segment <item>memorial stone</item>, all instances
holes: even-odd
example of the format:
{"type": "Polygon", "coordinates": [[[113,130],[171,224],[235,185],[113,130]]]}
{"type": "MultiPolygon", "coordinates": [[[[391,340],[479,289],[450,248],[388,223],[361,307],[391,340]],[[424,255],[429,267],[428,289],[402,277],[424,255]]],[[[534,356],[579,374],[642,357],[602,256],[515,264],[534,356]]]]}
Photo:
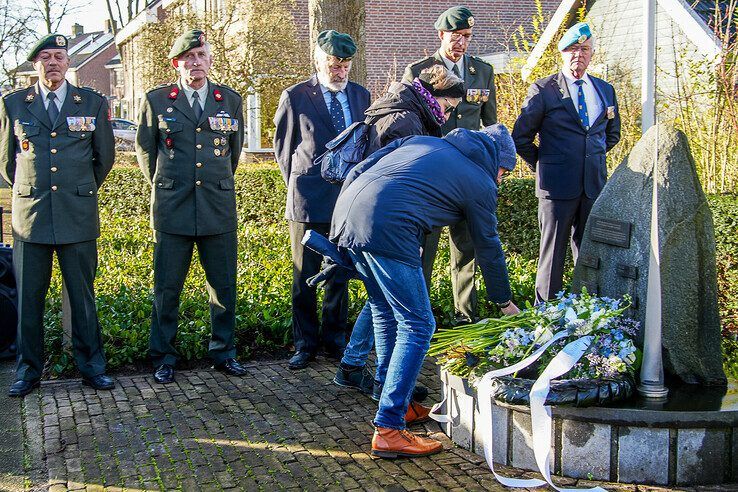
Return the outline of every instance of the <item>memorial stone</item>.
{"type": "Polygon", "coordinates": [[[615,171],[595,203],[588,221],[574,274],[572,289],[577,293],[585,286],[590,293],[616,298],[629,294],[633,303],[629,315],[641,323],[638,343],[642,346],[645,321],[650,245],[650,228],[654,174],[658,187],[659,250],[662,297],[662,341],[664,369],[668,380],[670,376],[689,384],[726,385],[726,379],[722,365],[721,332],[717,300],[714,229],[712,215],[700,183],[686,137],[682,132],[660,123],[649,130],[615,171]]]}

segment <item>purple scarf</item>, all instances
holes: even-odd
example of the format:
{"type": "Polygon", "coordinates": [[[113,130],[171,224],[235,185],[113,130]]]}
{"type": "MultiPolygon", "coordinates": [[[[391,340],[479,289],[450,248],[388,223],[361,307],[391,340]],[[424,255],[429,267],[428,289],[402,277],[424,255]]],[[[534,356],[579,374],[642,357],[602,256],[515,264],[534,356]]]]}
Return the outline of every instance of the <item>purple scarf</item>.
{"type": "Polygon", "coordinates": [[[445,115],[438,102],[432,94],[423,86],[418,78],[415,78],[412,83],[412,84],[415,89],[423,98],[429,107],[433,115],[438,123],[442,126],[446,121],[445,115]]]}

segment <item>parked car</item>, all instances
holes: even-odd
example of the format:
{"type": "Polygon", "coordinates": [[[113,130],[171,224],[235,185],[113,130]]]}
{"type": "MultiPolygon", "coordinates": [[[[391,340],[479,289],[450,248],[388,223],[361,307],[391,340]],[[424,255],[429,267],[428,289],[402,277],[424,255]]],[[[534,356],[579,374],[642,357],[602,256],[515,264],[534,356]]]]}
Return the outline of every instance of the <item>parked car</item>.
{"type": "Polygon", "coordinates": [[[131,142],[135,141],[135,137],[137,125],[132,121],[120,118],[112,118],[111,122],[113,128],[114,136],[131,142]]]}

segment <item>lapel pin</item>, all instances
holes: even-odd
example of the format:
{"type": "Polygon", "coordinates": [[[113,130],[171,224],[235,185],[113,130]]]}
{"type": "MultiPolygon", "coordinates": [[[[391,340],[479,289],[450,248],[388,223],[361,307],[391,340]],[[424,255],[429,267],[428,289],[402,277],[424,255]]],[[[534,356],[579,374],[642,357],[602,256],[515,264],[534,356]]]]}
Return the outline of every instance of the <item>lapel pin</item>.
{"type": "Polygon", "coordinates": [[[82,102],[82,99],[80,95],[75,93],[73,96],[73,98],[74,102],[79,104],[80,103],[82,102]]]}
{"type": "Polygon", "coordinates": [[[223,97],[221,93],[218,89],[215,89],[213,93],[214,95],[214,99],[219,102],[223,101],[223,97]]]}
{"type": "Polygon", "coordinates": [[[173,112],[173,108],[171,107],[169,107],[165,110],[169,113],[172,113],[173,112]]]}
{"type": "Polygon", "coordinates": [[[33,101],[35,97],[35,93],[29,93],[26,97],[26,102],[31,102],[33,101]]]}
{"type": "Polygon", "coordinates": [[[475,74],[476,72],[476,70],[474,66],[469,66],[469,73],[471,74],[475,74]]]}
{"type": "Polygon", "coordinates": [[[177,86],[173,86],[171,90],[168,95],[169,99],[175,100],[177,97],[179,92],[179,88],[177,86]]]}

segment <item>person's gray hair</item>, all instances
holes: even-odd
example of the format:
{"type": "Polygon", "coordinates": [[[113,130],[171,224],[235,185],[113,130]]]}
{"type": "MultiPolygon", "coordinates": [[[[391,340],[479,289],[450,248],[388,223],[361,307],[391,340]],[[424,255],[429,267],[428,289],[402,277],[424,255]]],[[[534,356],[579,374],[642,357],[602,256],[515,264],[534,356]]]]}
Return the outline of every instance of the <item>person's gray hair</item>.
{"type": "Polygon", "coordinates": [[[433,86],[434,90],[443,90],[463,82],[464,81],[443,65],[435,64],[430,67],[423,69],[420,73],[430,74],[430,84],[433,86]]]}

